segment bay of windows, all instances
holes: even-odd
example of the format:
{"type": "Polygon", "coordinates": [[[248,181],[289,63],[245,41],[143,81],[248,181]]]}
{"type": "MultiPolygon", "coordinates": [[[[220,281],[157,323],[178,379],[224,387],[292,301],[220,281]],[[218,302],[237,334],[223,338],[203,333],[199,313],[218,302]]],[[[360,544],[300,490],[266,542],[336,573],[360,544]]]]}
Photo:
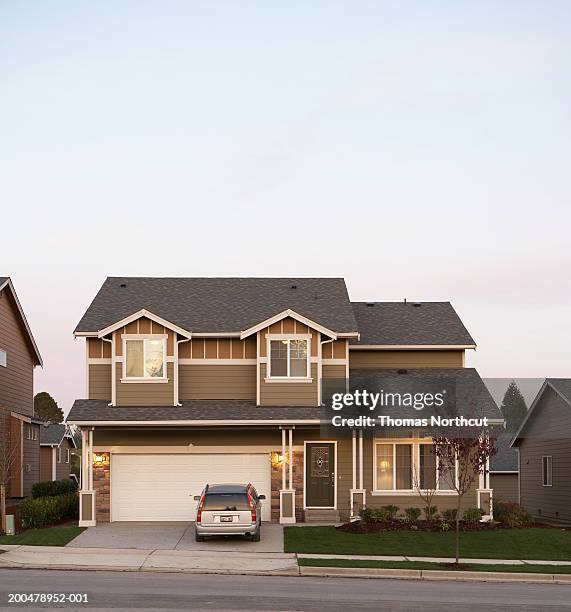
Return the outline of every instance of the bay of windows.
{"type": "Polygon", "coordinates": [[[126,378],[142,379],[156,379],[165,377],[165,343],[164,339],[147,338],[143,339],[131,339],[125,340],[125,374],[126,378]]]}
{"type": "Polygon", "coordinates": [[[438,470],[438,462],[434,445],[429,443],[401,442],[383,442],[375,442],[375,451],[374,490],[379,492],[392,491],[412,491],[419,487],[423,489],[436,489],[442,491],[450,491],[454,489],[455,469],[438,470]]]}
{"type": "Polygon", "coordinates": [[[308,371],[308,339],[280,339],[278,340],[270,340],[270,377],[280,377],[305,378],[309,376],[308,371]]]}

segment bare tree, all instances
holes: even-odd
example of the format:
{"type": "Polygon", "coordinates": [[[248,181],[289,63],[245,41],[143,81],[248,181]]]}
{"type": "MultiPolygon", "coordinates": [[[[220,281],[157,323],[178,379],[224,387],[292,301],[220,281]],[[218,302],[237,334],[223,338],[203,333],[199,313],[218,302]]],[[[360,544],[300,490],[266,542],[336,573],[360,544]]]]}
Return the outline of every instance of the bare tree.
{"type": "Polygon", "coordinates": [[[18,449],[15,445],[11,443],[10,437],[7,436],[3,444],[0,445],[0,521],[1,531],[5,533],[6,529],[6,497],[7,491],[12,475],[12,470],[18,455],[18,449]]]}
{"type": "Polygon", "coordinates": [[[417,494],[421,499],[425,506],[425,516],[428,521],[431,521],[433,517],[433,497],[438,493],[436,473],[434,475],[434,479],[422,477],[421,472],[413,461],[413,486],[417,494]]]}
{"type": "Polygon", "coordinates": [[[450,488],[457,493],[456,523],[455,554],[456,564],[459,564],[460,544],[460,513],[464,495],[473,488],[474,482],[479,475],[484,473],[489,459],[496,452],[494,439],[490,438],[487,430],[482,430],[469,436],[460,437],[438,436],[432,437],[438,462],[439,477],[448,477],[450,488]],[[450,478],[451,474],[456,476],[450,478]]]}

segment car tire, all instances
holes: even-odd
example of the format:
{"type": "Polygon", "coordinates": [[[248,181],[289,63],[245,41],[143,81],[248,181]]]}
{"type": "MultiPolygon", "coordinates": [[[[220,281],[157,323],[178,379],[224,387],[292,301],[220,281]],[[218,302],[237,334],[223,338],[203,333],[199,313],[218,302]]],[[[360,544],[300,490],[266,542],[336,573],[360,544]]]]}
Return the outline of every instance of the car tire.
{"type": "Polygon", "coordinates": [[[254,542],[259,542],[261,539],[261,524],[256,531],[252,534],[251,540],[254,542]]]}
{"type": "Polygon", "coordinates": [[[203,542],[204,540],[204,536],[200,536],[196,531],[195,533],[195,541],[198,542],[203,542]]]}

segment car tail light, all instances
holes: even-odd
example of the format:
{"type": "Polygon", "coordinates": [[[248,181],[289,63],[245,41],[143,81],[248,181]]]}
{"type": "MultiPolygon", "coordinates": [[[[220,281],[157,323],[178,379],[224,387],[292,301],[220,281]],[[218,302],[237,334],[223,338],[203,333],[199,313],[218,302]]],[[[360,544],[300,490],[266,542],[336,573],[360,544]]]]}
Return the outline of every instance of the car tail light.
{"type": "Polygon", "coordinates": [[[252,498],[250,494],[248,492],[248,496],[247,496],[250,507],[251,513],[251,519],[253,523],[255,523],[257,519],[256,509],[253,498],[252,498]]]}
{"type": "Polygon", "coordinates": [[[203,494],[199,502],[196,515],[196,522],[199,523],[201,522],[201,518],[203,503],[204,505],[205,495],[203,494]]]}

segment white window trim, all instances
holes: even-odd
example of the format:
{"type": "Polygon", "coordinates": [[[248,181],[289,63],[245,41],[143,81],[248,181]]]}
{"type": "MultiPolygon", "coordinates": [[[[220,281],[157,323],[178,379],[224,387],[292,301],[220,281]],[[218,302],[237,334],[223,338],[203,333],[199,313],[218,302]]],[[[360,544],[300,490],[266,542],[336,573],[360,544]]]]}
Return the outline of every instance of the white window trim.
{"type": "Polygon", "coordinates": [[[542,463],[541,467],[542,475],[542,487],[553,487],[553,458],[550,454],[550,456],[542,456],[542,463]],[[544,466],[544,460],[547,460],[547,483],[545,482],[543,464],[544,466]]]}
{"type": "Polygon", "coordinates": [[[0,359],[0,367],[4,367],[7,368],[7,350],[2,348],[0,348],[0,354],[1,354],[5,357],[2,359],[0,359]]]}
{"type": "MultiPolygon", "coordinates": [[[[414,470],[420,471],[420,452],[419,448],[421,444],[430,445],[434,444],[424,437],[421,442],[418,438],[401,438],[397,439],[381,438],[373,438],[373,463],[371,496],[376,496],[418,496],[418,492],[414,486],[414,470]],[[393,483],[396,483],[396,445],[401,444],[412,445],[412,464],[411,468],[412,472],[412,489],[377,489],[377,482],[376,468],[377,464],[377,444],[382,444],[393,445],[393,483]]],[[[438,489],[439,480],[438,457],[437,458],[437,484],[436,495],[450,496],[457,495],[456,491],[452,489],[438,489]]],[[[455,471],[456,482],[458,483],[458,463],[456,460],[455,471]]]]}
{"type": "MultiPolygon", "coordinates": [[[[122,334],[122,348],[123,354],[121,383],[163,383],[168,382],[167,371],[167,334],[122,334]],[[127,377],[127,342],[133,340],[162,340],[163,344],[163,377],[151,377],[147,376],[139,377],[127,377]]],[[[143,342],[143,368],[144,368],[146,353],[145,342],[143,342]]]]}
{"type": "Polygon", "coordinates": [[[310,372],[311,334],[266,334],[267,350],[267,368],[268,374],[264,382],[312,382],[310,372]],[[290,340],[305,340],[307,343],[306,368],[306,376],[289,376],[290,366],[290,340]],[[288,340],[286,363],[288,375],[284,376],[272,376],[271,369],[271,341],[281,341],[288,340]]]}
{"type": "Polygon", "coordinates": [[[58,447],[57,450],[57,462],[59,465],[62,461],[60,460],[62,459],[61,452],[61,447],[58,447]]]}
{"type": "Polygon", "coordinates": [[[70,462],[70,450],[68,447],[66,450],[66,456],[65,454],[66,460],[65,458],[65,463],[69,464],[70,462]]]}

